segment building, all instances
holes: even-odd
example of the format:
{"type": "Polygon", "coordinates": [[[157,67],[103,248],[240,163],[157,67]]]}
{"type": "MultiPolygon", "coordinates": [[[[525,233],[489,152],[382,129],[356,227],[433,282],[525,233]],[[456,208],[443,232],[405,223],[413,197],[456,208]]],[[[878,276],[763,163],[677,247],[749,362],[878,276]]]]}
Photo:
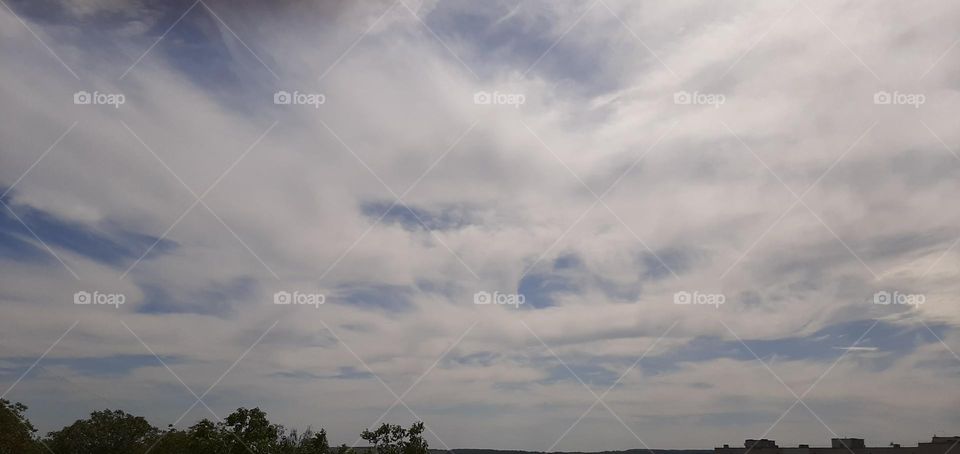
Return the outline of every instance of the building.
{"type": "Polygon", "coordinates": [[[960,436],[952,436],[946,437],[934,436],[931,442],[921,443],[913,447],[903,447],[898,444],[881,447],[867,447],[863,439],[857,438],[832,438],[830,447],[812,447],[806,444],[802,444],[796,447],[779,447],[774,440],[764,439],[750,439],[746,440],[743,447],[732,447],[725,445],[714,449],[714,454],[947,454],[951,453],[960,454],[960,436]],[[954,452],[953,447],[958,447],[954,452]]]}

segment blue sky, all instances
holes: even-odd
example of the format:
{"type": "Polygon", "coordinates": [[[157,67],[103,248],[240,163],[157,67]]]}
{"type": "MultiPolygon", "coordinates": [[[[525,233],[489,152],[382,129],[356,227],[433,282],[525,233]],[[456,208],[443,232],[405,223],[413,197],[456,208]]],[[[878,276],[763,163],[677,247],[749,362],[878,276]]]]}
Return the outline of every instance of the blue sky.
{"type": "Polygon", "coordinates": [[[426,421],[431,447],[588,451],[642,448],[705,448],[765,436],[786,443],[821,443],[836,435],[860,436],[879,446],[958,431],[958,289],[960,213],[951,209],[960,180],[960,133],[956,129],[959,7],[939,2],[880,5],[828,2],[573,2],[507,1],[260,2],[116,0],[13,1],[0,10],[0,56],[0,100],[0,393],[31,406],[28,415],[42,431],[52,430],[105,406],[141,414],[159,427],[224,416],[239,406],[259,406],[288,427],[324,426],[336,443],[351,443],[374,422],[426,421]],[[123,304],[74,304],[82,296],[122,295],[123,304]],[[675,304],[685,297],[723,300],[721,304],[675,304]],[[486,296],[523,304],[475,304],[486,296]],[[75,103],[78,92],[100,97],[91,103],[75,103]],[[310,304],[274,304],[282,295],[310,304]],[[876,304],[887,297],[916,304],[876,304]]]}

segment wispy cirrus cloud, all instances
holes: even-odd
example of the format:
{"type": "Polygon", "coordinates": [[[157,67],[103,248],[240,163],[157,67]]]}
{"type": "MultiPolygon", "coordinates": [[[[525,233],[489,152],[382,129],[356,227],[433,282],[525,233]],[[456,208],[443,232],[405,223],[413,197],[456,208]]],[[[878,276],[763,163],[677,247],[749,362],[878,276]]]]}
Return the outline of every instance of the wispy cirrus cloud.
{"type": "MultiPolygon", "coordinates": [[[[546,449],[596,400],[580,382],[599,393],[614,385],[604,402],[651,447],[705,447],[760,435],[794,400],[754,353],[798,393],[817,382],[806,401],[832,429],[884,443],[924,438],[933,423],[957,421],[950,395],[957,369],[956,268],[960,222],[948,202],[957,191],[955,59],[948,58],[960,9],[935,2],[907,6],[820,2],[721,5],[696,2],[342,2],[300,3],[75,1],[12,3],[0,12],[0,53],[19,63],[0,68],[1,187],[10,188],[0,208],[1,382],[12,383],[75,320],[81,321],[7,397],[31,404],[31,418],[46,431],[73,420],[108,400],[164,425],[174,421],[195,400],[121,323],[121,319],[193,389],[213,387],[208,404],[218,412],[256,404],[288,426],[324,425],[336,442],[349,442],[395,400],[375,377],[399,392],[416,383],[404,400],[451,447],[546,449]],[[72,304],[76,291],[122,292],[127,301],[118,307],[72,304]],[[526,295],[520,307],[473,304],[479,291],[526,295]],[[323,305],[273,304],[278,291],[327,296],[323,305]],[[125,96],[123,105],[73,104],[78,91],[125,96]],[[674,304],[676,292],[724,296],[723,305],[674,304]],[[866,426],[861,421],[879,412],[903,414],[904,422],[866,426]],[[279,91],[322,99],[323,103],[273,103],[279,91]],[[74,121],[79,124],[44,156],[44,152],[74,121]],[[877,304],[877,293],[888,292],[892,304],[877,304]]],[[[605,410],[586,415],[555,447],[562,450],[635,449],[639,441],[605,410]]],[[[830,435],[813,416],[797,410],[768,434],[786,443],[824,440],[830,435]]],[[[398,405],[386,417],[399,422],[415,417],[398,405]]],[[[184,422],[208,416],[195,408],[184,422]]]]}

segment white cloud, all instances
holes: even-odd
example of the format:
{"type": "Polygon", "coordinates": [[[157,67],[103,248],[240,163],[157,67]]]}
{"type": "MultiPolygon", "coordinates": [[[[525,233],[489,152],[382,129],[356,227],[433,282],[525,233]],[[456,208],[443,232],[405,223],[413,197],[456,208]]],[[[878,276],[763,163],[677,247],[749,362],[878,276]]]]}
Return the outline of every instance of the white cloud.
{"type": "MultiPolygon", "coordinates": [[[[620,374],[676,320],[677,329],[651,356],[679,351],[694,338],[733,339],[718,317],[747,340],[801,337],[840,323],[888,316],[896,310],[871,304],[872,293],[883,288],[924,293],[928,300],[917,312],[929,323],[957,324],[956,282],[958,217],[948,204],[957,190],[954,60],[948,54],[959,9],[943,4],[873,7],[825,2],[721,6],[688,2],[597,5],[572,30],[585,5],[410,4],[437,37],[400,4],[376,21],[390,4],[287,6],[270,11],[210,3],[230,29],[198,9],[184,20],[196,44],[173,32],[119,80],[164,29],[105,47],[73,37],[86,27],[24,19],[81,77],[76,81],[13,16],[0,10],[0,51],[19,62],[0,68],[4,147],[0,183],[9,187],[74,120],[80,124],[19,182],[9,198],[15,209],[30,207],[112,238],[125,231],[170,239],[177,247],[149,255],[120,280],[131,261],[107,266],[53,242],[56,253],[81,277],[77,282],[58,262],[3,261],[0,326],[6,358],[34,358],[78,318],[80,323],[49,358],[84,358],[150,354],[120,323],[122,319],[198,393],[211,384],[277,319],[277,327],[211,392],[211,406],[222,415],[240,405],[259,405],[287,426],[324,425],[338,442],[349,442],[394,400],[376,379],[278,378],[278,372],[326,378],[367,368],[323,328],[325,323],[397,393],[405,391],[474,321],[478,326],[409,394],[408,402],[451,447],[546,449],[594,400],[580,384],[553,371],[561,367],[519,321],[525,322],[562,357],[620,374]],[[572,285],[552,295],[552,308],[512,310],[471,304],[477,290],[516,291],[522,276],[548,276],[572,285]],[[466,226],[429,233],[363,213],[365,202],[394,202],[394,193],[425,216],[453,206],[470,215],[466,226]],[[409,291],[405,311],[345,302],[362,284],[409,291]],[[72,305],[72,292],[87,288],[123,291],[130,301],[117,310],[72,305]],[[272,293],[280,289],[326,292],[331,298],[320,309],[272,305],[272,293]],[[723,291],[728,301],[721,309],[673,305],[674,291],[723,291]],[[128,101],[118,109],[71,104],[75,90],[123,93],[128,101]],[[320,108],[272,104],[275,90],[324,93],[320,108]],[[727,99],[719,108],[673,104],[679,90],[721,94],[727,99]],[[926,94],[922,107],[873,104],[879,90],[926,94]],[[473,104],[477,91],[524,94],[522,107],[473,104]],[[574,255],[582,262],[569,272],[552,271],[556,257],[574,255]],[[170,167],[175,177],[122,125],[121,119],[170,167]],[[177,222],[195,198],[216,183],[203,201],[177,222]],[[164,301],[147,301],[152,287],[167,291],[164,301]],[[652,252],[676,270],[678,279],[663,271],[652,252]],[[523,71],[562,37],[528,75],[523,71]],[[470,23],[471,14],[488,19],[489,25],[470,23]],[[278,124],[244,155],[275,120],[278,124]]],[[[651,447],[705,447],[761,434],[793,399],[758,362],[717,357],[682,363],[667,371],[631,374],[605,399],[651,447]],[[734,431],[723,418],[744,422],[734,431]]],[[[942,345],[927,338],[876,375],[860,357],[884,352],[853,352],[811,393],[810,406],[846,431],[869,431],[857,419],[883,411],[908,415],[902,425],[866,434],[873,442],[911,441],[949,415],[949,379],[933,373],[957,368],[942,345]]],[[[42,369],[17,386],[10,398],[27,402],[38,425],[49,430],[104,404],[99,393],[166,426],[193,402],[172,375],[158,364],[139,367],[109,385],[63,365],[42,369]],[[75,394],[75,384],[49,376],[52,370],[98,392],[75,394]],[[62,407],[41,396],[70,396],[62,407]]],[[[600,407],[556,449],[617,449],[637,447],[634,437],[600,407]]],[[[779,360],[773,367],[799,394],[829,366],[830,358],[779,360]]],[[[829,437],[816,419],[794,412],[773,435],[814,444],[829,437]]],[[[112,9],[116,2],[71,2],[70,12],[89,20],[112,9]]],[[[388,416],[400,421],[411,416],[400,406],[388,416]]],[[[151,24],[154,19],[127,12],[125,17],[151,24]]],[[[955,329],[943,341],[956,347],[955,329]]],[[[185,421],[208,416],[195,409],[185,421]]]]}

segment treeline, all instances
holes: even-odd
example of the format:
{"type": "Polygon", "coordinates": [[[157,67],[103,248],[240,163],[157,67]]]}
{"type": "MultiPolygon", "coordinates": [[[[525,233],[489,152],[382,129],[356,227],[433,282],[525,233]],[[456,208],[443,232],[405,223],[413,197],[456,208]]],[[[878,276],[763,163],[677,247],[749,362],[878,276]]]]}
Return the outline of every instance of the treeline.
{"type": "MultiPolygon", "coordinates": [[[[184,430],[174,428],[160,429],[152,426],[145,418],[131,415],[120,410],[95,411],[86,419],[78,420],[68,426],[41,437],[25,415],[27,409],[25,405],[0,399],[0,454],[356,454],[346,445],[330,448],[325,430],[314,431],[310,429],[300,432],[270,422],[265,412],[257,408],[239,408],[221,421],[215,422],[205,419],[184,430]]],[[[362,439],[370,443],[377,454],[428,454],[428,443],[423,439],[424,424],[419,422],[406,429],[398,425],[383,424],[374,431],[364,430],[361,434],[362,439]]]]}

